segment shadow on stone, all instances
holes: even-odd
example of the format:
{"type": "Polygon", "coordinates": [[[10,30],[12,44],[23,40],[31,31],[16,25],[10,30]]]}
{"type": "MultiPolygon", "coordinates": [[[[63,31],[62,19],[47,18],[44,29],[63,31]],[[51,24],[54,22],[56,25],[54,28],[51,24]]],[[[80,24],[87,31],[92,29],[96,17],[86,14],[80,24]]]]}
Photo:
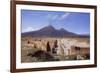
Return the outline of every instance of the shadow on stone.
{"type": "Polygon", "coordinates": [[[53,55],[47,52],[42,50],[39,50],[34,53],[30,53],[26,56],[36,57],[38,60],[39,61],[59,61],[59,59],[54,57],[53,55]]]}

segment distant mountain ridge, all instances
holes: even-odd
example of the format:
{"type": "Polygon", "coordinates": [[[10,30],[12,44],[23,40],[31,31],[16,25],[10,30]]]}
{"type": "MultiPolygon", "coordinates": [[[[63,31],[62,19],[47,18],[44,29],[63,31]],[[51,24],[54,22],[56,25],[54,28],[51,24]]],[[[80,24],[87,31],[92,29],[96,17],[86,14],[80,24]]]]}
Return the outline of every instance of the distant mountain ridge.
{"type": "MultiPolygon", "coordinates": [[[[22,36],[26,36],[39,37],[79,37],[77,36],[82,37],[83,37],[83,36],[76,34],[72,32],[70,32],[66,30],[63,28],[59,29],[55,29],[53,26],[49,25],[50,26],[47,26],[39,30],[35,31],[28,32],[22,33],[22,36]]],[[[87,37],[85,34],[84,37],[87,37]]]]}

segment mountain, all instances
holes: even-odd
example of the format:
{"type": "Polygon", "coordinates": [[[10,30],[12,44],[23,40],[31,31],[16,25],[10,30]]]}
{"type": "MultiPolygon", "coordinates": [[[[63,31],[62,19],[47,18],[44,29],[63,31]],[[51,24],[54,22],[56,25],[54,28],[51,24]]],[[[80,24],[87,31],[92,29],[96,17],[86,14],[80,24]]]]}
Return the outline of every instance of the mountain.
{"type": "Polygon", "coordinates": [[[54,28],[54,27],[50,25],[48,26],[47,26],[39,30],[35,31],[28,32],[22,33],[22,36],[26,36],[39,37],[71,37],[80,36],[76,34],[75,33],[71,32],[68,31],[63,28],[59,29],[59,30],[54,28]]]}

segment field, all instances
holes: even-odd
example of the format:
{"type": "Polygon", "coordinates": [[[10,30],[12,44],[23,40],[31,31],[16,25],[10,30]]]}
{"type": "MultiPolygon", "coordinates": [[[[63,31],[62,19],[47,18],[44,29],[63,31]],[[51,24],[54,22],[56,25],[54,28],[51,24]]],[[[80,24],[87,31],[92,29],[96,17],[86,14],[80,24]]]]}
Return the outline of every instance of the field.
{"type": "Polygon", "coordinates": [[[74,37],[58,38],[47,38],[43,37],[45,38],[41,37],[43,38],[38,37],[40,38],[36,37],[38,38],[34,37],[22,37],[21,42],[21,62],[25,63],[30,62],[39,62],[54,61],[65,61],[70,60],[68,61],[73,60],[85,60],[90,59],[90,41],[88,37],[74,37]]]}

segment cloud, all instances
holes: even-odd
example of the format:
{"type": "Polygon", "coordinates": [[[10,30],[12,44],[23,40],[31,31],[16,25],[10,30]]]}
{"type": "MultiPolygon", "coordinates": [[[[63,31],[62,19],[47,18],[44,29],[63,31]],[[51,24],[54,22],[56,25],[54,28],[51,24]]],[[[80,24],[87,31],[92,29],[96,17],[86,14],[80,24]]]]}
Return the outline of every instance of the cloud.
{"type": "Polygon", "coordinates": [[[68,13],[63,14],[60,18],[60,20],[62,20],[66,18],[71,14],[67,12],[68,13]]]}
{"type": "Polygon", "coordinates": [[[47,18],[51,20],[54,20],[58,19],[59,15],[53,15],[49,14],[48,13],[47,18]]]}
{"type": "Polygon", "coordinates": [[[50,20],[63,20],[69,16],[71,14],[68,12],[66,13],[62,14],[64,15],[60,15],[54,14],[56,15],[48,14],[46,17],[50,20]]]}
{"type": "Polygon", "coordinates": [[[26,32],[38,30],[36,28],[30,27],[26,27],[28,28],[24,28],[22,31],[22,32],[26,32]]]}
{"type": "Polygon", "coordinates": [[[60,16],[56,15],[55,15],[51,18],[54,20],[58,18],[60,16]]]}
{"type": "Polygon", "coordinates": [[[51,14],[49,14],[46,16],[49,20],[51,18],[51,14]]]}

